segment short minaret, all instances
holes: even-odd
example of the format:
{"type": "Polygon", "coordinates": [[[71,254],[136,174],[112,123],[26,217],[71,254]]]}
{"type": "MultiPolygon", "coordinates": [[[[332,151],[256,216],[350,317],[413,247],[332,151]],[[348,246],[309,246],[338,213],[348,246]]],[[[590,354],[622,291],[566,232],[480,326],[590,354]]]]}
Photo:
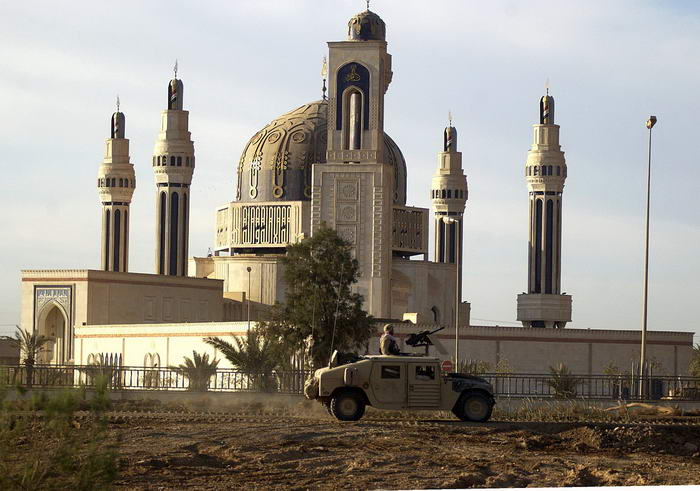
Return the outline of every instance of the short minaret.
{"type": "Polygon", "coordinates": [[[467,180],[462,167],[462,154],[457,149],[457,129],[452,126],[450,117],[450,124],[444,131],[443,151],[438,153],[438,166],[432,180],[431,198],[433,205],[435,222],[434,261],[442,263],[452,263],[459,262],[459,297],[461,300],[461,276],[463,260],[461,253],[463,249],[463,216],[468,195],[467,180]]]}
{"type": "Polygon", "coordinates": [[[534,125],[534,140],[527,159],[525,172],[529,195],[528,292],[518,295],[517,304],[517,318],[526,327],[552,327],[563,328],[571,319],[572,302],[571,295],[561,295],[561,241],[562,219],[562,197],[567,171],[564,155],[559,144],[559,126],[554,123],[554,100],[549,94],[547,89],[547,94],[540,99],[540,124],[534,125]]]}
{"type": "Polygon", "coordinates": [[[194,148],[188,129],[188,111],[183,110],[183,82],[177,78],[177,63],[175,69],[175,78],[168,83],[167,108],[161,112],[161,130],[154,147],[153,166],[157,188],[156,201],[156,226],[155,273],[162,274],[186,276],[187,271],[190,195],[190,186],[195,165],[194,148]]]}
{"type": "Polygon", "coordinates": [[[106,140],[106,147],[105,156],[98,173],[98,188],[102,209],[101,246],[101,269],[107,271],[115,271],[124,272],[128,271],[129,223],[129,207],[136,184],[134,169],[129,156],[129,140],[125,138],[125,118],[123,113],[119,111],[119,100],[117,100],[117,111],[111,117],[111,137],[106,140]]]}

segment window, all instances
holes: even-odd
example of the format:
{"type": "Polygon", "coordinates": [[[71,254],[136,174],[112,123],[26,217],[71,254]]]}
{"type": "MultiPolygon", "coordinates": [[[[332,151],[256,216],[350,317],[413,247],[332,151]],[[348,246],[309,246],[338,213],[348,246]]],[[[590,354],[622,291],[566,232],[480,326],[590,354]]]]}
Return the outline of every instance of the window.
{"type": "Polygon", "coordinates": [[[111,187],[116,187],[116,178],[111,178],[111,187]]]}
{"type": "Polygon", "coordinates": [[[434,323],[439,323],[439,319],[440,319],[439,315],[439,311],[437,307],[435,306],[434,305],[431,309],[433,320],[434,323]]]}
{"type": "Polygon", "coordinates": [[[534,176],[538,176],[539,172],[538,174],[539,167],[535,166],[534,169],[534,176]]]}
{"type": "Polygon", "coordinates": [[[182,164],[182,158],[183,157],[179,156],[177,158],[177,166],[181,166],[182,164]]]}
{"type": "Polygon", "coordinates": [[[125,187],[127,187],[128,189],[129,185],[129,181],[127,177],[124,181],[125,183],[125,187]]]}
{"type": "Polygon", "coordinates": [[[190,158],[188,155],[186,158],[186,166],[189,167],[190,165],[190,158]]]}
{"type": "Polygon", "coordinates": [[[435,380],[435,367],[431,365],[415,365],[415,380],[435,380]]]}
{"type": "Polygon", "coordinates": [[[553,166],[549,165],[547,170],[548,174],[549,175],[553,175],[553,166]]]}
{"type": "Polygon", "coordinates": [[[560,176],[561,174],[561,167],[559,166],[557,166],[557,174],[555,175],[560,176]]]}
{"type": "Polygon", "coordinates": [[[123,178],[119,178],[119,187],[124,187],[124,180],[123,178]]]}
{"type": "Polygon", "coordinates": [[[401,379],[401,369],[400,365],[385,365],[381,367],[381,379],[401,379]]]}
{"type": "Polygon", "coordinates": [[[447,198],[451,198],[451,190],[448,189],[447,192],[447,198]]]}
{"type": "Polygon", "coordinates": [[[170,164],[171,166],[175,166],[175,161],[176,161],[174,156],[171,156],[170,159],[170,164]]]}

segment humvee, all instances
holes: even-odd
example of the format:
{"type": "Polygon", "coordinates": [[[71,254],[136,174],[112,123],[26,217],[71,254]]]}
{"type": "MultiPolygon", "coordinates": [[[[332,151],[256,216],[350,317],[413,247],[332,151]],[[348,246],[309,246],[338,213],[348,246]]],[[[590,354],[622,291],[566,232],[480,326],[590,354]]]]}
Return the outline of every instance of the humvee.
{"type": "Polygon", "coordinates": [[[415,355],[396,356],[386,355],[367,355],[344,360],[335,352],[328,367],[316,370],[313,376],[306,383],[304,392],[307,398],[319,400],[333,416],[342,421],[357,421],[362,417],[367,405],[380,409],[401,410],[450,410],[462,421],[484,422],[490,418],[495,401],[491,384],[481,377],[455,373],[442,374],[440,368],[440,360],[435,357],[415,355]]]}

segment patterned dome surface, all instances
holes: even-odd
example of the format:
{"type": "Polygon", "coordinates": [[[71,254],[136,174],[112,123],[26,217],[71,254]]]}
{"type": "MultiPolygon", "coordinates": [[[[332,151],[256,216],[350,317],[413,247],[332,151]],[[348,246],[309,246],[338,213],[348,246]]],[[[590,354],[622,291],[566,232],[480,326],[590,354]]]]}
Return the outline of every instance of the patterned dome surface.
{"type": "MultiPolygon", "coordinates": [[[[310,200],[312,163],[326,163],[327,137],[327,101],[318,100],[304,105],[278,117],[255,134],[248,142],[239,161],[237,173],[237,200],[243,202],[292,201],[310,200]]],[[[394,168],[394,204],[406,205],[406,162],[399,148],[393,140],[384,133],[384,151],[386,163],[394,168]]]]}

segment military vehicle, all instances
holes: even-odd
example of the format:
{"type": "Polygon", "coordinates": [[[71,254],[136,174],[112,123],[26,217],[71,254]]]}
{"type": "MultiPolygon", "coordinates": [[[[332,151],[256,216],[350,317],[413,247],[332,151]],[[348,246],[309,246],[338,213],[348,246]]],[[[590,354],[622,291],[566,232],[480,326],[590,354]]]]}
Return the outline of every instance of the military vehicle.
{"type": "MultiPolygon", "coordinates": [[[[317,370],[306,383],[304,392],[307,398],[319,400],[335,418],[342,421],[357,421],[362,417],[368,405],[379,409],[400,410],[449,410],[462,421],[484,422],[490,418],[495,401],[492,385],[481,377],[457,373],[441,373],[439,358],[413,354],[348,356],[335,351],[328,366],[317,370]]],[[[428,330],[412,335],[413,346],[432,345],[428,330]]]]}

